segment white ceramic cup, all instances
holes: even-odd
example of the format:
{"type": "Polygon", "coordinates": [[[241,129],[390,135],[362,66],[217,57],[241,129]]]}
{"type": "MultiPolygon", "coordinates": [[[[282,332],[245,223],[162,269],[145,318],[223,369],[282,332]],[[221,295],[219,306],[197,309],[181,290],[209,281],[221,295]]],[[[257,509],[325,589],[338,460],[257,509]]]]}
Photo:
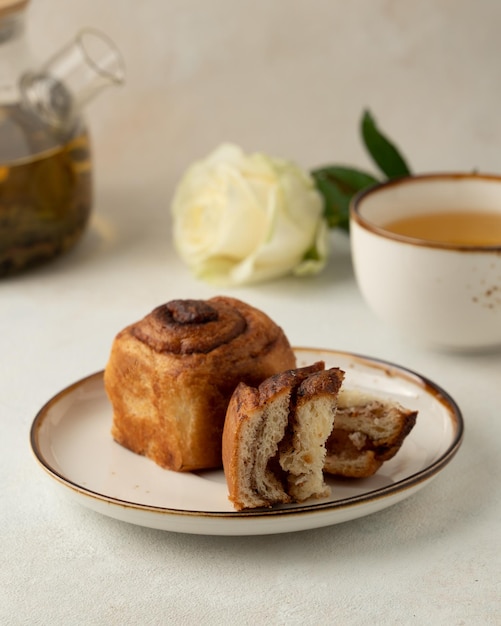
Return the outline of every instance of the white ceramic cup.
{"type": "Polygon", "coordinates": [[[501,176],[470,174],[435,174],[409,177],[375,186],[357,195],[352,201],[350,216],[351,248],[355,274],[361,292],[369,305],[380,318],[409,337],[432,346],[459,349],[485,349],[501,345],[501,243],[487,246],[469,246],[439,243],[393,234],[384,229],[388,223],[403,216],[419,215],[433,211],[486,211],[499,213],[501,220],[501,176]]]}

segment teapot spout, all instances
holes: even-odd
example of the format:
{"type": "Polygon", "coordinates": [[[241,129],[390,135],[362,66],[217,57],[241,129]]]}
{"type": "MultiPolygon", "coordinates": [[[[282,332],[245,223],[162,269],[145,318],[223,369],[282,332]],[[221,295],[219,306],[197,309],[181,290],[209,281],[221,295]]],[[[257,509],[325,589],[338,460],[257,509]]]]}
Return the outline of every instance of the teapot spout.
{"type": "Polygon", "coordinates": [[[74,39],[55,54],[44,64],[36,70],[27,72],[21,77],[20,88],[24,103],[49,125],[58,130],[65,130],[73,125],[86,105],[106,88],[123,84],[125,80],[125,67],[120,51],[106,35],[95,29],[87,28],[81,30],[74,39]]]}

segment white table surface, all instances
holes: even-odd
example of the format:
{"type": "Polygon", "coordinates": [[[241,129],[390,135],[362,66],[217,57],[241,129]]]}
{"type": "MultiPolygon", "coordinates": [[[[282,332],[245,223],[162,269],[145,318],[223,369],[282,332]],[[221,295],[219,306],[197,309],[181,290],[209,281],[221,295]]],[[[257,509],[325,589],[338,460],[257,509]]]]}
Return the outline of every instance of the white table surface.
{"type": "Polygon", "coordinates": [[[236,537],[186,535],[143,528],[100,515],[66,498],[36,463],[29,446],[29,429],[38,408],[63,387],[104,367],[115,332],[164,301],[181,297],[206,298],[221,292],[194,280],[172,250],[165,199],[156,189],[119,191],[100,189],[93,224],[78,249],[55,263],[0,283],[1,362],[0,403],[2,434],[0,441],[0,624],[501,624],[501,550],[499,529],[501,517],[501,413],[501,351],[470,355],[434,352],[396,334],[377,320],[364,304],[354,282],[347,239],[336,235],[328,268],[316,278],[288,278],[258,286],[225,292],[261,308],[282,325],[293,345],[340,349],[389,360],[424,374],[447,390],[462,408],[467,432],[459,453],[431,484],[410,498],[381,512],[354,521],[314,530],[280,535],[236,537]]]}

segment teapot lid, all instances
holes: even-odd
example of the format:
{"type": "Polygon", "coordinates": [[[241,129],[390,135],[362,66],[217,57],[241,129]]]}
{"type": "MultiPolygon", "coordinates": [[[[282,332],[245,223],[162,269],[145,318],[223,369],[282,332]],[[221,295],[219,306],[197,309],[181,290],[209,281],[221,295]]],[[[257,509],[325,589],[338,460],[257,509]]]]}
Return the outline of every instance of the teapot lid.
{"type": "Polygon", "coordinates": [[[30,0],[0,0],[0,18],[5,16],[5,15],[23,10],[28,4],[30,0]]]}

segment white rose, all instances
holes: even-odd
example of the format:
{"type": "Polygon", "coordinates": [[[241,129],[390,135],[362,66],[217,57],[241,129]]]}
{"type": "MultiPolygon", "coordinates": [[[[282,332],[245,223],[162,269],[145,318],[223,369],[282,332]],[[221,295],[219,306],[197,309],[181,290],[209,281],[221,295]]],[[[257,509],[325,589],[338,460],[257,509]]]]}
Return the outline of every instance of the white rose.
{"type": "Polygon", "coordinates": [[[248,155],[235,145],[223,144],[204,160],[194,163],[183,176],[175,192],[172,204],[174,242],[178,253],[198,277],[219,285],[228,286],[259,282],[281,276],[291,272],[302,275],[318,272],[325,264],[327,253],[327,227],[323,214],[322,200],[311,176],[292,163],[257,153],[248,155]]]}

